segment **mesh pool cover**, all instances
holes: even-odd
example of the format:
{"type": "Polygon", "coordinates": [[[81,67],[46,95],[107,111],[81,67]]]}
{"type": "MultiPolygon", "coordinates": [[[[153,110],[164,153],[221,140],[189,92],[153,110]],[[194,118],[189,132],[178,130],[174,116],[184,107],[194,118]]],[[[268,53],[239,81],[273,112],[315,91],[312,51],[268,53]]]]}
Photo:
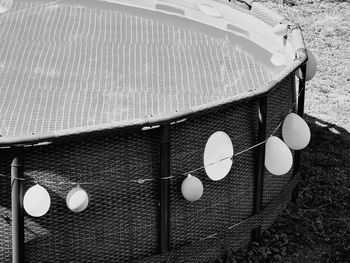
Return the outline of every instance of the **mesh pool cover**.
{"type": "Polygon", "coordinates": [[[0,136],[12,136],[32,134],[125,121],[170,113],[183,110],[217,100],[258,89],[269,80],[270,76],[263,66],[254,61],[253,56],[242,51],[229,41],[224,34],[213,35],[184,23],[174,23],[154,14],[138,12],[131,9],[120,9],[118,5],[113,8],[104,8],[103,3],[98,7],[73,1],[69,3],[60,1],[43,3],[30,1],[15,1],[10,11],[0,15],[0,136]]]}

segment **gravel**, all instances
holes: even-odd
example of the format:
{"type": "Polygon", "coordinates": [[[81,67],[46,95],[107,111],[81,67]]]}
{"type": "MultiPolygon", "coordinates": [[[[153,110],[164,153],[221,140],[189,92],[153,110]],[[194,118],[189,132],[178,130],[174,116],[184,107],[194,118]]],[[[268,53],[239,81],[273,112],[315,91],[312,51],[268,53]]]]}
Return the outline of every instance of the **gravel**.
{"type": "Polygon", "coordinates": [[[283,4],[265,0],[264,5],[281,14],[300,25],[303,31],[304,40],[307,47],[316,57],[318,64],[318,71],[314,79],[308,82],[306,86],[306,93],[305,110],[306,114],[336,125],[350,131],[350,28],[350,1],[307,1],[285,0],[283,4]]]}

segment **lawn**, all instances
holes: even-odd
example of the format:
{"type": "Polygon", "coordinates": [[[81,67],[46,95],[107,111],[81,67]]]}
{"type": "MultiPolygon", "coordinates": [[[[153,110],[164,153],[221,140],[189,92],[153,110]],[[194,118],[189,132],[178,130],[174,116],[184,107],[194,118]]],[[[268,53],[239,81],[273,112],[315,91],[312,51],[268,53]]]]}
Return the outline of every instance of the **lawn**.
{"type": "Polygon", "coordinates": [[[296,200],[290,202],[284,211],[269,230],[263,233],[263,240],[259,243],[253,243],[237,251],[227,251],[217,262],[346,262],[350,262],[350,132],[350,28],[350,1],[322,1],[318,0],[310,1],[286,0],[282,1],[264,1],[265,5],[299,24],[302,28],[306,46],[313,52],[318,62],[318,72],[315,78],[306,84],[305,118],[311,128],[312,139],[308,147],[303,151],[301,172],[304,179],[299,185],[296,200]]]}

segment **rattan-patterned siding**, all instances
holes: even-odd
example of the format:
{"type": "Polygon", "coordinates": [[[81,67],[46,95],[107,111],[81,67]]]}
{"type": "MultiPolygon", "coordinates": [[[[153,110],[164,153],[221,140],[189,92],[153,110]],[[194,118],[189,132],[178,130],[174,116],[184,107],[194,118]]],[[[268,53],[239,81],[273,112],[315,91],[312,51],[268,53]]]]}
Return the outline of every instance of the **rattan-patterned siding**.
{"type": "MultiPolygon", "coordinates": [[[[118,135],[77,137],[73,140],[54,143],[50,145],[25,148],[25,176],[39,181],[49,191],[52,203],[49,212],[41,218],[34,218],[27,215],[25,219],[26,248],[26,262],[94,262],[98,261],[121,262],[152,257],[148,262],[159,262],[151,256],[159,253],[159,180],[149,181],[142,184],[130,182],[141,178],[155,179],[159,177],[160,143],[159,129],[144,131],[136,131],[118,135]],[[81,185],[89,193],[90,203],[86,211],[76,214],[69,211],[65,203],[66,196],[72,186],[59,182],[71,182],[92,183],[81,185]]],[[[250,236],[250,229],[237,227],[231,230],[226,229],[251,216],[253,212],[254,180],[255,171],[254,150],[249,151],[234,158],[232,169],[227,177],[221,181],[213,182],[205,174],[204,169],[191,174],[203,180],[204,194],[200,201],[193,203],[185,201],[181,193],[181,184],[185,173],[203,165],[203,153],[207,140],[212,133],[222,130],[232,138],[235,154],[257,143],[257,122],[258,105],[255,99],[219,107],[214,110],[190,118],[186,121],[171,126],[171,175],[175,177],[170,180],[170,235],[171,247],[174,251],[170,256],[173,262],[203,262],[214,259],[221,253],[223,246],[237,247],[247,242],[250,236]],[[199,240],[218,233],[218,238],[211,238],[198,242],[199,240]]],[[[11,216],[10,161],[10,150],[1,150],[0,172],[8,177],[0,177],[1,186],[0,199],[1,260],[6,262],[11,260],[11,227],[9,223],[11,216]]],[[[294,75],[290,74],[268,97],[267,134],[269,135],[285,117],[293,104],[294,75]]],[[[264,201],[265,206],[280,192],[289,180],[291,172],[287,175],[278,177],[265,172],[264,201]]],[[[275,219],[278,213],[270,213],[264,223],[264,229],[275,219]]],[[[32,186],[34,182],[26,182],[25,190],[32,186]]],[[[280,128],[276,135],[281,136],[280,128]]],[[[160,263],[165,257],[159,257],[160,263]]]]}
{"type": "MultiPolygon", "coordinates": [[[[159,181],[153,181],[142,184],[137,183],[123,182],[141,178],[153,178],[159,175],[159,139],[158,132],[152,131],[143,132],[139,131],[131,134],[86,140],[31,148],[27,148],[25,154],[25,177],[40,181],[48,191],[51,197],[51,206],[49,211],[45,216],[38,218],[26,216],[25,221],[26,233],[26,262],[121,262],[158,253],[159,210],[158,205],[159,181]],[[92,183],[81,186],[89,193],[90,202],[86,212],[74,214],[66,207],[65,198],[72,186],[59,182],[71,182],[92,183]]],[[[12,250],[7,250],[0,256],[7,259],[12,250]]],[[[2,188],[10,189],[10,184],[2,185],[2,188]]],[[[34,184],[26,184],[26,189],[34,184]]],[[[12,243],[6,240],[7,247],[12,243]]],[[[6,200],[10,200],[9,193],[6,200]]]]}
{"type": "Polygon", "coordinates": [[[229,174],[225,179],[214,182],[206,176],[204,169],[191,174],[201,179],[205,188],[203,196],[198,202],[192,203],[186,201],[181,194],[181,183],[184,178],[182,174],[197,168],[203,166],[203,154],[206,143],[211,134],[217,131],[224,131],[229,135],[233,143],[235,153],[243,150],[256,143],[257,129],[257,104],[250,101],[243,105],[221,109],[217,112],[186,121],[173,127],[171,141],[171,159],[172,175],[177,177],[171,181],[171,218],[171,246],[175,248],[188,242],[199,240],[224,229],[252,215],[254,179],[254,152],[251,151],[241,155],[234,159],[233,166],[229,174]]]}
{"type": "Polygon", "coordinates": [[[11,186],[10,188],[11,183],[10,174],[11,154],[10,150],[1,150],[0,153],[0,262],[11,262],[12,239],[11,218],[11,186]]]}

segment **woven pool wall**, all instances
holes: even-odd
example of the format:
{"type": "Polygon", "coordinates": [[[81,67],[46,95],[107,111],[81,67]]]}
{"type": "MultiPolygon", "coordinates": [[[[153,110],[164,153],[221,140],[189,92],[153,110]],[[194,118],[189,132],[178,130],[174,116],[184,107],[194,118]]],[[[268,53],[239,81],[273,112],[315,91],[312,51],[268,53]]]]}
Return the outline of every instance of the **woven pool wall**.
{"type": "MultiPolygon", "coordinates": [[[[258,97],[214,108],[190,117],[185,121],[171,126],[170,131],[171,159],[170,200],[170,242],[171,252],[162,256],[159,249],[160,210],[159,206],[160,192],[160,133],[158,128],[144,131],[140,129],[123,132],[78,136],[65,140],[58,141],[48,145],[24,148],[25,177],[39,181],[48,191],[51,197],[51,206],[49,211],[44,217],[36,218],[25,215],[25,262],[163,262],[166,258],[173,262],[203,262],[213,260],[221,253],[224,247],[236,248],[243,245],[249,241],[254,224],[239,224],[253,216],[254,180],[256,165],[256,153],[254,149],[236,157],[229,175],[222,181],[211,181],[205,174],[203,169],[192,174],[203,180],[204,194],[200,201],[192,203],[185,200],[181,193],[181,184],[185,173],[203,165],[203,153],[206,142],[210,135],[216,131],[224,131],[230,136],[236,153],[258,143],[258,97]],[[89,195],[90,201],[87,210],[77,214],[72,212],[66,207],[65,198],[72,186],[61,182],[80,182],[89,195]],[[141,178],[155,179],[144,183],[130,182],[141,178]],[[230,230],[226,228],[238,224],[230,230]]],[[[10,178],[11,152],[8,148],[0,151],[0,173],[5,176],[0,176],[0,258],[3,263],[11,261],[11,185],[10,178]]],[[[271,134],[293,106],[294,101],[295,82],[294,71],[276,86],[277,87],[267,94],[267,135],[271,134]]],[[[276,177],[265,171],[263,205],[268,206],[271,201],[278,196],[291,179],[293,168],[287,175],[276,177]]],[[[267,213],[260,223],[265,228],[270,225],[281,210],[281,206],[277,206],[274,212],[267,213]]],[[[25,190],[35,184],[26,180],[25,190]]],[[[280,136],[280,129],[275,135],[280,136]]]]}

